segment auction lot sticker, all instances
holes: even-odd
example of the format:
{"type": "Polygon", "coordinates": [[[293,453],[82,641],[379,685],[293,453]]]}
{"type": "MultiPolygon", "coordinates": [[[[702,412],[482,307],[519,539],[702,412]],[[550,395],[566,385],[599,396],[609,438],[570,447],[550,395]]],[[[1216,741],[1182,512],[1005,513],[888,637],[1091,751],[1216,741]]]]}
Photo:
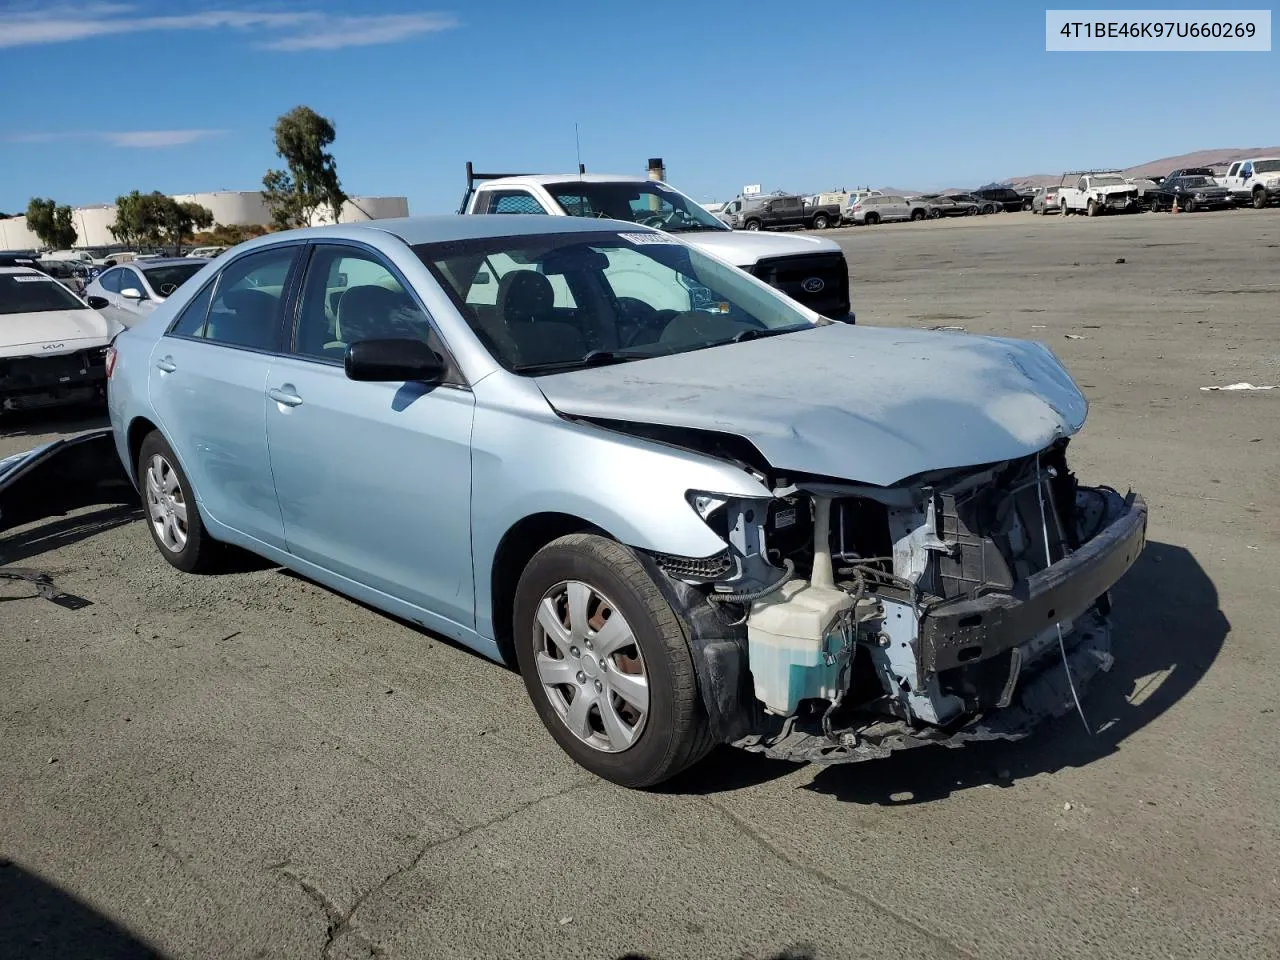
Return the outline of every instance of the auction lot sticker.
{"type": "Polygon", "coordinates": [[[1271,52],[1271,10],[1046,10],[1046,52],[1271,52]]]}

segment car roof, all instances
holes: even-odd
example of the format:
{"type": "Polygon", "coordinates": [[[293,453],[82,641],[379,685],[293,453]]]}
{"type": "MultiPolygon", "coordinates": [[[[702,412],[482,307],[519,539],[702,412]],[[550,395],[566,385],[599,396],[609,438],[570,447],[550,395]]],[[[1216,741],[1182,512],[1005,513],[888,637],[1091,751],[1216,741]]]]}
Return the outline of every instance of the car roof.
{"type": "Polygon", "coordinates": [[[558,174],[519,175],[477,183],[476,190],[499,183],[504,184],[517,183],[542,185],[567,182],[603,183],[617,182],[642,183],[656,182],[647,177],[634,175],[590,174],[558,174]]]}
{"type": "Polygon", "coordinates": [[[135,261],[119,266],[136,266],[144,271],[158,266],[187,265],[194,263],[204,263],[209,261],[202,258],[184,257],[166,257],[135,261]]]}
{"type": "Polygon", "coordinates": [[[40,271],[34,268],[18,266],[0,266],[0,275],[17,275],[36,274],[42,276],[48,276],[40,271]]]}
{"type": "Polygon", "coordinates": [[[539,215],[504,214],[500,215],[459,215],[419,216],[304,228],[269,234],[245,244],[244,248],[265,246],[271,242],[292,239],[322,239],[327,236],[333,238],[375,241],[381,235],[390,234],[410,245],[506,237],[605,232],[614,230],[656,232],[634,223],[603,219],[539,215]]]}

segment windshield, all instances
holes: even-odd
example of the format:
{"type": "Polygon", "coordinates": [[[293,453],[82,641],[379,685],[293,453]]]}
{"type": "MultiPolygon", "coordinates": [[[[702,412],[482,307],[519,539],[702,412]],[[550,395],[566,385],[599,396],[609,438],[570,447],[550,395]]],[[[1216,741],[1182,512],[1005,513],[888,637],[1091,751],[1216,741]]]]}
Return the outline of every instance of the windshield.
{"type": "Polygon", "coordinates": [[[148,283],[157,294],[162,297],[167,297],[173,294],[178,288],[203,267],[205,263],[192,263],[146,267],[142,268],[148,283]]]}
{"type": "Polygon", "coordinates": [[[813,321],[788,300],[744,274],[660,233],[644,231],[510,237],[414,246],[415,252],[433,273],[491,354],[507,369],[523,374],[534,374],[685,352],[814,326],[813,321]]]}
{"type": "Polygon", "coordinates": [[[1254,164],[1254,173],[1276,172],[1280,171],[1280,159],[1259,161],[1254,164]]]}
{"type": "Polygon", "coordinates": [[[1125,181],[1122,177],[1116,176],[1096,176],[1091,179],[1091,185],[1096,187],[1103,186],[1126,185],[1125,181]]]}
{"type": "Polygon", "coordinates": [[[1187,187],[1197,187],[1209,185],[1209,181],[1204,176],[1188,176],[1180,179],[1180,185],[1187,187]]]}
{"type": "Polygon", "coordinates": [[[545,185],[548,191],[571,216],[603,218],[634,222],[674,233],[710,230],[725,231],[730,228],[695,202],[661,182],[603,182],[569,181],[545,185]]]}
{"type": "Polygon", "coordinates": [[[47,275],[36,273],[0,274],[0,315],[8,315],[68,310],[88,309],[88,307],[61,284],[47,275]]]}

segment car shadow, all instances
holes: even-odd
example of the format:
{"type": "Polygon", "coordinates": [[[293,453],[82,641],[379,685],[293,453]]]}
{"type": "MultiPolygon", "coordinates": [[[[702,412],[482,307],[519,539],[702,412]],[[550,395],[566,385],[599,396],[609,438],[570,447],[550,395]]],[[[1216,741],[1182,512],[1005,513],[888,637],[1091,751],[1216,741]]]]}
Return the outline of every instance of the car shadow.
{"type": "Polygon", "coordinates": [[[1223,646],[1231,625],[1219,607],[1217,590],[1211,578],[1190,552],[1178,546],[1149,541],[1139,560],[1113,590],[1114,610],[1113,652],[1117,661],[1110,672],[1096,678],[1081,703],[1090,728],[1074,712],[1051,721],[1021,742],[975,742],[958,749],[927,747],[894,754],[883,761],[825,767],[804,788],[855,803],[897,806],[932,802],[975,787],[1010,787],[1019,779],[1086,765],[1118,752],[1123,741],[1160,717],[1186,696],[1209,670],[1223,646]]]}
{"type": "Polygon", "coordinates": [[[33,527],[0,539],[0,564],[15,564],[36,556],[71,545],[96,535],[140,519],[143,514],[139,506],[122,503],[106,505],[88,512],[65,517],[33,527]]]}
{"type": "Polygon", "coordinates": [[[65,435],[108,426],[109,422],[104,404],[100,402],[95,404],[71,405],[44,410],[7,413],[0,417],[0,436],[8,437],[43,436],[52,434],[65,435]]]}
{"type": "Polygon", "coordinates": [[[92,957],[96,960],[163,960],[164,955],[81,900],[11,860],[0,857],[0,956],[0,960],[79,960],[92,957]]]}

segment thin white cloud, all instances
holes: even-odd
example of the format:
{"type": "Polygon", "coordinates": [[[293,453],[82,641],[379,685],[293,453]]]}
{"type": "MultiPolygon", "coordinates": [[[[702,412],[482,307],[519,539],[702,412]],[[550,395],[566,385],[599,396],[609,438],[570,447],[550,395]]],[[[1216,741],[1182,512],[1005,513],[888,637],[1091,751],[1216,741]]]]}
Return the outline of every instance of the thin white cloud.
{"type": "Polygon", "coordinates": [[[101,142],[113,146],[127,148],[161,148],[182,146],[223,134],[225,130],[207,129],[180,129],[176,130],[56,132],[17,133],[5,136],[4,140],[13,143],[44,143],[76,140],[101,142]]]}
{"type": "Polygon", "coordinates": [[[237,9],[208,10],[175,15],[149,15],[137,5],[114,3],[89,3],[78,5],[67,4],[0,13],[0,48],[6,48],[63,43],[116,34],[167,31],[256,30],[277,34],[259,45],[281,51],[324,50],[398,42],[407,38],[458,26],[455,19],[447,15],[430,13],[343,16],[312,10],[286,12],[237,9]]]}
{"type": "Polygon", "coordinates": [[[350,17],[324,17],[315,27],[263,44],[268,49],[287,51],[312,50],[329,50],[355,46],[367,46],[397,42],[414,36],[451,29],[459,25],[457,20],[449,15],[423,13],[416,14],[350,17]]]}

